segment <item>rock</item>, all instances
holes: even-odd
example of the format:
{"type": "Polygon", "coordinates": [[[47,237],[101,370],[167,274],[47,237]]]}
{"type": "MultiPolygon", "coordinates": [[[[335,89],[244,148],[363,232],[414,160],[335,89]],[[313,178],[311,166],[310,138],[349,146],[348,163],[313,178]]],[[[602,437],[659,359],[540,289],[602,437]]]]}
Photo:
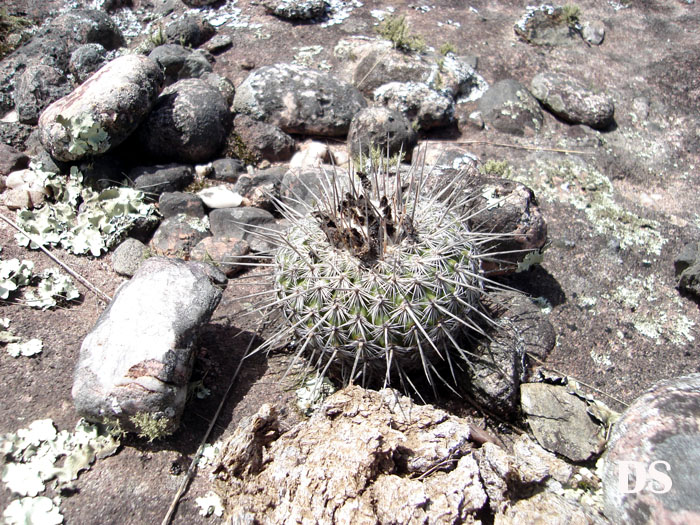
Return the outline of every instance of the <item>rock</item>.
{"type": "Polygon", "coordinates": [[[199,78],[213,71],[212,66],[203,54],[196,50],[192,50],[178,44],[166,44],[155,47],[148,56],[163,68],[165,77],[165,85],[168,86],[180,80],[192,78],[199,78]]]}
{"type": "Polygon", "coordinates": [[[135,133],[134,139],[148,157],[156,161],[170,161],[190,163],[199,163],[208,161],[220,151],[230,128],[231,118],[227,103],[219,92],[201,79],[185,79],[165,88],[151,112],[135,133]]]}
{"type": "Polygon", "coordinates": [[[213,172],[210,177],[218,181],[229,182],[235,183],[241,173],[246,173],[245,167],[239,159],[227,158],[223,158],[212,161],[213,172]]]}
{"type": "Polygon", "coordinates": [[[478,107],[485,121],[499,131],[516,135],[531,135],[540,130],[543,123],[543,116],[537,101],[524,86],[515,80],[507,79],[498,82],[491,86],[479,100],[478,107]]]}
{"type": "Polygon", "coordinates": [[[274,248],[272,244],[256,232],[256,227],[274,228],[275,224],[274,216],[267,211],[258,208],[248,207],[240,208],[225,208],[213,210],[209,215],[211,232],[215,237],[224,238],[235,238],[248,241],[252,251],[267,251],[274,248]]]}
{"type": "Polygon", "coordinates": [[[356,158],[363,156],[370,159],[372,150],[379,150],[383,156],[391,156],[403,153],[409,160],[417,141],[417,135],[410,122],[400,113],[384,107],[369,107],[358,112],[353,119],[349,129],[347,141],[352,157],[356,158]]]}
{"type": "Polygon", "coordinates": [[[29,157],[25,154],[18,151],[10,145],[0,142],[0,176],[8,175],[10,172],[26,168],[29,164],[29,157]]]}
{"type": "Polygon", "coordinates": [[[26,68],[17,81],[14,93],[15,106],[20,122],[27,124],[36,124],[42,111],[53,102],[70,93],[72,88],[68,79],[62,72],[51,66],[39,65],[33,65],[26,68]]]}
{"type": "Polygon", "coordinates": [[[446,126],[454,122],[454,104],[452,99],[434,90],[424,83],[408,82],[404,83],[392,82],[381,86],[374,91],[374,100],[392,110],[400,112],[415,126],[422,130],[428,130],[433,128],[446,126]]]}
{"type": "Polygon", "coordinates": [[[285,173],[282,180],[280,188],[280,198],[285,206],[304,214],[316,203],[318,202],[323,192],[327,186],[326,184],[328,180],[327,176],[321,168],[307,168],[300,171],[294,171],[290,170],[285,173]]]}
{"type": "Polygon", "coordinates": [[[204,73],[200,78],[219,91],[225,100],[228,107],[232,105],[235,94],[235,88],[232,82],[227,78],[212,72],[208,73],[204,73]]]}
{"type": "Polygon", "coordinates": [[[219,1],[220,0],[182,0],[183,3],[189,6],[194,7],[198,7],[210,5],[215,3],[219,1]]]}
{"type": "Polygon", "coordinates": [[[238,273],[248,268],[243,257],[251,251],[248,242],[237,238],[223,237],[207,237],[198,243],[192,250],[190,254],[191,259],[212,264],[225,273],[227,277],[232,277],[238,273]]]}
{"type": "Polygon", "coordinates": [[[202,240],[211,235],[208,226],[208,222],[206,218],[201,218],[183,214],[179,214],[165,219],[160,223],[149,244],[154,254],[182,258],[187,258],[194,247],[202,240]]]}
{"type": "Polygon", "coordinates": [[[78,83],[85,81],[89,76],[103,66],[106,61],[106,50],[101,44],[95,43],[79,45],[71,54],[68,66],[69,70],[74,76],[78,83]]]}
{"type": "Polygon", "coordinates": [[[560,495],[550,492],[544,492],[525,499],[521,499],[512,503],[504,512],[495,516],[493,525],[516,525],[526,523],[535,523],[545,525],[568,525],[572,524],[583,525],[601,525],[608,523],[597,515],[580,504],[566,499],[560,495]]]}
{"type": "Polygon", "coordinates": [[[165,192],[160,195],[159,202],[159,210],[162,216],[166,218],[181,214],[202,219],[206,216],[202,200],[197,196],[190,193],[176,192],[165,192]]]}
{"type": "Polygon", "coordinates": [[[514,27],[516,35],[530,44],[553,46],[572,46],[580,40],[580,29],[577,20],[567,19],[565,8],[546,4],[538,6],[528,6],[527,11],[514,27]]]}
{"type": "Polygon", "coordinates": [[[144,192],[154,200],[162,193],[180,191],[194,181],[194,173],[191,166],[174,163],[165,165],[143,166],[134,168],[130,171],[128,176],[129,180],[133,181],[133,187],[144,192]]]}
{"type": "Polygon", "coordinates": [[[605,26],[602,22],[598,21],[588,22],[584,23],[581,34],[584,40],[590,44],[595,45],[600,45],[603,43],[605,36],[605,26]]]}
{"type": "Polygon", "coordinates": [[[198,192],[198,195],[203,203],[210,209],[229,208],[240,207],[243,201],[243,197],[239,194],[228,189],[226,186],[221,185],[219,186],[209,187],[198,192]]]}
{"type": "Polygon", "coordinates": [[[132,277],[141,265],[146,259],[149,254],[149,250],[147,246],[138,240],[133,238],[127,238],[116,248],[112,254],[112,267],[115,272],[123,276],[132,277]]]}
{"type": "Polygon", "coordinates": [[[275,125],[257,121],[246,115],[236,115],[234,119],[234,133],[235,138],[234,151],[240,158],[254,164],[260,160],[267,160],[271,162],[284,162],[291,158],[296,147],[296,143],[294,139],[275,125]]]}
{"type": "Polygon", "coordinates": [[[192,369],[197,329],[207,322],[220,300],[226,279],[221,273],[205,265],[158,257],[146,259],[132,279],[118,290],[108,308],[102,313],[95,326],[82,343],[75,373],[72,394],[77,413],[92,421],[118,421],[124,431],[144,432],[144,428],[135,422],[139,420],[165,420],[163,432],[172,432],[177,428],[187,398],[188,384],[192,369]]]}
{"type": "Polygon", "coordinates": [[[276,209],[274,202],[280,195],[280,186],[286,169],[282,167],[275,167],[256,171],[252,174],[242,174],[234,186],[233,190],[244,197],[250,205],[272,211],[276,209]]]}
{"type": "Polygon", "coordinates": [[[614,112],[614,102],[611,96],[603,93],[594,93],[576,80],[561,74],[551,73],[540,73],[533,78],[530,87],[532,95],[540,101],[544,107],[559,117],[573,124],[583,124],[598,129],[609,127],[613,120],[614,112]]]}
{"type": "Polygon", "coordinates": [[[523,412],[536,439],[544,448],[576,462],[590,461],[602,452],[605,441],[603,434],[604,429],[594,421],[587,411],[587,404],[582,398],[570,393],[564,386],[541,383],[528,383],[520,385],[521,404],[523,412]]]}
{"type": "Polygon", "coordinates": [[[189,13],[171,22],[165,26],[165,35],[168,42],[194,48],[198,47],[212,37],[216,31],[210,23],[198,15],[189,13]]]}
{"type": "Polygon", "coordinates": [[[102,154],[123,142],[137,127],[153,107],[162,87],[163,77],[158,65],[148,58],[136,55],[124,55],[108,63],[71,93],[50,105],[41,115],[39,122],[39,131],[42,144],[56,159],[68,162],[102,154]]]}
{"type": "Polygon", "coordinates": [[[283,63],[261,68],[251,73],[238,88],[234,101],[234,110],[270,124],[274,124],[287,133],[309,134],[334,137],[346,135],[352,118],[358,111],[366,106],[366,102],[358,90],[351,85],[340,81],[332,74],[296,65],[283,63]]]}
{"type": "Polygon", "coordinates": [[[310,141],[301,145],[300,150],[292,158],[289,163],[289,169],[297,171],[309,168],[317,168],[327,162],[330,154],[328,145],[320,142],[310,141]]]}
{"type": "Polygon", "coordinates": [[[34,127],[16,122],[4,122],[0,121],[0,141],[14,148],[22,150],[26,150],[26,144],[30,135],[35,128],[34,127]]]}
{"type": "Polygon", "coordinates": [[[126,45],[124,38],[116,23],[106,14],[100,10],[74,9],[66,12],[51,21],[45,31],[50,35],[66,41],[71,48],[81,44],[96,43],[101,45],[108,50],[117,49],[126,45]]]}
{"type": "Polygon", "coordinates": [[[3,203],[11,210],[21,209],[25,208],[30,209],[41,206],[44,202],[46,195],[46,190],[42,181],[37,175],[35,171],[28,169],[25,169],[12,172],[8,175],[5,181],[6,189],[2,196],[3,203]]]}
{"type": "Polygon", "coordinates": [[[690,243],[684,247],[680,254],[674,260],[674,268],[677,288],[684,292],[700,296],[700,243],[690,243]]]}
{"type": "Polygon", "coordinates": [[[224,446],[214,472],[217,492],[223,496],[228,520],[250,512],[259,521],[272,524],[306,521],[317,523],[406,523],[469,522],[486,505],[487,497],[480,480],[478,467],[470,451],[471,427],[467,422],[431,406],[420,406],[391,390],[371,391],[351,386],[329,397],[317,413],[280,436],[277,414],[269,405],[264,405],[258,413],[241,424],[224,446]],[[334,447],[323,446],[331,441],[334,447]],[[435,465],[445,465],[436,471],[435,465]]]}
{"type": "Polygon", "coordinates": [[[289,20],[308,20],[322,16],[327,10],[327,0],[262,0],[262,4],[267,12],[281,18],[289,20]]]}
{"type": "Polygon", "coordinates": [[[695,373],[658,382],[629,406],[614,426],[603,461],[601,478],[603,486],[604,514],[614,523],[698,523],[700,519],[700,494],[698,490],[698,470],[700,463],[700,373],[695,373]]]}
{"type": "Polygon", "coordinates": [[[229,35],[221,34],[216,34],[210,39],[202,46],[205,50],[215,55],[222,53],[231,47],[233,43],[231,38],[229,35]]]}

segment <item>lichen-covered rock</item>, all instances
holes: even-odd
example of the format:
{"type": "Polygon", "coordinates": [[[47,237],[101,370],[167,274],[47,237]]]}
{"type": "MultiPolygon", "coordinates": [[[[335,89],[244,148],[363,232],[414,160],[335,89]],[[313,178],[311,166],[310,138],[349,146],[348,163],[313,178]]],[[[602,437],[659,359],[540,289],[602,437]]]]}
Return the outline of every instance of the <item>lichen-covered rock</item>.
{"type": "Polygon", "coordinates": [[[284,63],[263,67],[251,73],[238,88],[234,100],[234,110],[270,124],[274,124],[287,133],[311,134],[334,137],[346,135],[353,115],[366,106],[366,101],[354,86],[340,81],[331,74],[296,65],[284,63]]]}
{"type": "Polygon", "coordinates": [[[231,114],[225,100],[219,91],[200,79],[187,79],[179,81],[164,89],[150,114],[134,134],[135,144],[139,146],[147,157],[155,161],[170,161],[190,163],[201,163],[212,159],[221,149],[226,139],[231,123],[231,114]]]}
{"type": "Polygon", "coordinates": [[[308,20],[319,17],[325,13],[327,6],[326,0],[263,0],[262,4],[267,12],[281,18],[292,20],[308,20]]]}
{"type": "Polygon", "coordinates": [[[400,112],[413,123],[423,130],[427,130],[448,125],[454,121],[454,103],[452,99],[431,88],[426,83],[408,82],[404,83],[392,82],[381,86],[374,91],[374,100],[390,109],[400,112]]]}
{"type": "Polygon", "coordinates": [[[686,376],[660,381],[631,404],[624,412],[613,428],[606,453],[603,457],[602,478],[605,515],[614,523],[700,523],[700,493],[698,489],[698,470],[700,463],[700,373],[694,373],[686,376]]]}
{"type": "Polygon", "coordinates": [[[154,254],[182,258],[188,258],[191,251],[200,241],[211,235],[206,218],[201,218],[181,213],[165,219],[161,222],[148,245],[154,254]]]}
{"type": "Polygon", "coordinates": [[[574,124],[583,124],[598,129],[606,128],[612,123],[614,115],[614,101],[609,94],[593,92],[577,81],[563,74],[551,73],[540,73],[533,78],[530,85],[530,90],[533,96],[537,99],[551,112],[561,118],[574,124]]]}
{"type": "Polygon", "coordinates": [[[516,80],[506,79],[493,84],[479,100],[478,107],[485,121],[499,131],[516,135],[532,135],[541,129],[543,122],[543,116],[537,101],[527,89],[516,80]]]}
{"type": "Polygon", "coordinates": [[[238,238],[222,237],[216,237],[212,236],[204,239],[197,244],[191,251],[190,256],[192,260],[206,262],[212,264],[220,269],[227,277],[231,277],[244,270],[249,268],[243,256],[249,253],[250,247],[247,241],[238,238]]]}
{"type": "Polygon", "coordinates": [[[296,143],[294,139],[275,125],[255,120],[247,115],[238,114],[234,119],[234,137],[229,137],[229,142],[233,141],[232,152],[240,156],[247,161],[267,160],[271,162],[284,162],[291,158],[296,148],[296,143]]]}
{"type": "Polygon", "coordinates": [[[148,56],[159,64],[163,68],[165,77],[165,86],[171,85],[179,80],[191,78],[199,78],[213,71],[212,66],[203,54],[199,51],[190,49],[178,44],[165,44],[156,47],[150,52],[148,56]]]}
{"type": "Polygon", "coordinates": [[[244,422],[224,446],[215,472],[217,489],[224,498],[228,516],[235,519],[242,514],[253,515],[257,521],[274,524],[306,521],[318,523],[451,523],[471,520],[486,505],[487,497],[480,479],[477,464],[470,452],[474,435],[468,422],[430,406],[421,406],[391,390],[375,392],[352,386],[330,396],[316,414],[277,439],[279,428],[275,413],[267,404],[255,416],[244,422]]]}
{"type": "Polygon", "coordinates": [[[123,142],[138,126],[154,105],[163,84],[163,75],[158,65],[146,57],[135,55],[124,55],[105,65],[71,93],[50,105],[41,115],[39,121],[39,135],[41,142],[54,158],[68,162],[102,154],[123,142]]]}
{"type": "Polygon", "coordinates": [[[678,256],[674,260],[674,267],[677,284],[676,285],[679,289],[685,292],[700,296],[700,243],[695,242],[686,245],[678,256]]]}
{"type": "Polygon", "coordinates": [[[74,9],[66,12],[53,19],[44,30],[49,35],[65,40],[70,47],[88,43],[98,43],[108,50],[117,49],[125,45],[125,40],[119,28],[109,15],[99,10],[89,9],[74,9]]]}
{"type": "Polygon", "coordinates": [[[72,87],[67,77],[62,72],[51,66],[41,65],[32,65],[27,68],[17,80],[14,93],[15,107],[20,122],[27,124],[36,124],[42,111],[50,104],[71,92],[72,87]]]}
{"type": "Polygon", "coordinates": [[[385,107],[369,107],[356,114],[351,123],[347,140],[351,155],[356,158],[361,156],[369,157],[373,149],[381,151],[382,156],[404,154],[410,159],[413,149],[417,142],[417,135],[415,129],[403,114],[385,107]]]}
{"type": "Polygon", "coordinates": [[[528,6],[526,12],[514,26],[514,32],[523,40],[534,45],[567,46],[574,45],[580,38],[580,28],[576,19],[567,18],[564,7],[543,4],[539,6],[528,6]]]}
{"type": "Polygon", "coordinates": [[[79,45],[71,54],[68,66],[70,71],[79,83],[81,83],[97,70],[104,65],[106,58],[106,50],[101,44],[95,43],[79,45]]]}
{"type": "Polygon", "coordinates": [[[132,181],[133,187],[144,192],[151,200],[157,200],[158,196],[165,192],[172,192],[182,190],[194,180],[194,171],[190,165],[171,163],[166,165],[140,166],[132,169],[129,173],[128,178],[132,181]]]}
{"type": "Polygon", "coordinates": [[[93,421],[118,421],[124,430],[144,432],[135,422],[147,420],[160,423],[163,432],[172,432],[177,428],[187,398],[188,382],[191,375],[197,329],[208,320],[220,300],[226,278],[218,271],[201,263],[187,263],[179,260],[154,257],[145,261],[131,280],[121,287],[82,344],[75,373],[72,394],[76,409],[81,416],[93,421]]]}
{"type": "Polygon", "coordinates": [[[167,24],[165,28],[165,36],[168,42],[196,48],[208,40],[215,34],[216,30],[209,22],[198,15],[190,13],[167,24]]]}

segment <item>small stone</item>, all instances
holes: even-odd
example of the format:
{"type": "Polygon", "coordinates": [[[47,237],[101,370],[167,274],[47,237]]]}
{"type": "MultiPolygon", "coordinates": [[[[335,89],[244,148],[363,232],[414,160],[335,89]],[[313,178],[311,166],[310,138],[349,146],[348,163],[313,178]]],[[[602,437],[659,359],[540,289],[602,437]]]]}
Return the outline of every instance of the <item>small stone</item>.
{"type": "Polygon", "coordinates": [[[234,141],[232,145],[231,152],[246,162],[255,164],[258,160],[266,160],[272,162],[284,162],[291,158],[296,148],[296,143],[294,139],[275,125],[255,120],[247,115],[238,114],[234,119],[234,141]]]}
{"type": "Polygon", "coordinates": [[[207,207],[212,209],[225,208],[232,208],[239,207],[242,203],[243,197],[239,194],[230,190],[225,186],[214,186],[201,190],[198,194],[202,201],[207,207]]]}
{"type": "Polygon", "coordinates": [[[183,214],[193,217],[203,218],[206,216],[202,200],[197,196],[190,193],[176,192],[165,192],[160,195],[159,202],[159,211],[164,218],[168,218],[176,215],[183,214]]]}
{"type": "Polygon", "coordinates": [[[27,68],[21,75],[16,84],[14,93],[15,105],[18,115],[19,121],[26,124],[36,124],[42,111],[53,102],[63,97],[72,91],[71,84],[63,73],[54,67],[42,65],[34,65],[27,68]]]}
{"type": "Polygon", "coordinates": [[[393,82],[381,86],[374,91],[374,100],[390,109],[400,112],[410,121],[421,130],[426,130],[449,125],[454,121],[454,102],[451,98],[433,89],[426,83],[410,82],[403,83],[393,82]]]}
{"type": "Polygon", "coordinates": [[[230,36],[225,34],[217,34],[207,41],[203,46],[204,49],[213,54],[219,54],[225,51],[232,46],[232,40],[230,36]]]}
{"type": "Polygon", "coordinates": [[[0,176],[4,176],[16,170],[20,170],[27,167],[29,164],[29,157],[24,153],[20,152],[11,146],[0,141],[0,176]]]}
{"type": "Polygon", "coordinates": [[[349,129],[347,141],[351,154],[354,158],[362,156],[369,158],[372,150],[379,150],[383,156],[391,156],[403,153],[409,160],[417,141],[417,134],[408,119],[402,113],[383,107],[369,107],[360,111],[354,116],[349,129]]]}
{"type": "Polygon", "coordinates": [[[197,244],[192,250],[190,254],[191,259],[212,264],[221,270],[230,278],[249,267],[244,264],[247,261],[242,257],[249,253],[250,247],[247,241],[237,238],[212,236],[204,239],[197,244]]]}
{"type": "Polygon", "coordinates": [[[588,22],[584,23],[582,30],[582,36],[585,41],[593,45],[601,45],[605,37],[605,27],[603,23],[599,21],[592,22],[588,22]]]}
{"type": "Polygon", "coordinates": [[[236,192],[242,195],[247,201],[249,205],[264,209],[271,211],[275,211],[275,199],[279,199],[279,194],[281,182],[287,170],[283,167],[275,167],[261,168],[249,174],[242,174],[238,179],[233,189],[236,192]]]}
{"type": "Polygon", "coordinates": [[[203,239],[211,235],[206,219],[190,216],[183,214],[179,214],[163,220],[154,234],[149,244],[152,250],[155,254],[160,255],[184,258],[188,257],[193,247],[203,239]]]}
{"type": "Polygon", "coordinates": [[[325,163],[329,156],[329,150],[328,145],[320,142],[311,141],[301,145],[299,150],[292,158],[289,163],[289,169],[298,171],[308,168],[319,167],[325,163]]]}
{"type": "Polygon", "coordinates": [[[211,163],[213,171],[209,176],[215,180],[225,182],[235,183],[240,175],[246,172],[245,165],[238,159],[228,158],[216,159],[211,163]]]}
{"type": "Polygon", "coordinates": [[[223,208],[213,210],[209,215],[211,231],[215,237],[225,237],[242,239],[248,241],[250,248],[254,251],[267,251],[275,247],[262,236],[256,234],[256,226],[263,226],[266,228],[273,228],[275,225],[275,220],[272,214],[262,209],[250,207],[244,207],[242,208],[223,208]]]}
{"type": "Polygon", "coordinates": [[[103,66],[106,60],[106,50],[102,45],[95,43],[81,45],[72,52],[68,66],[70,71],[79,83],[83,82],[93,73],[103,66]]]}
{"type": "Polygon", "coordinates": [[[696,296],[700,296],[700,243],[690,243],[684,247],[680,254],[673,261],[677,288],[684,292],[690,293],[696,296]]]}
{"type": "Polygon", "coordinates": [[[149,253],[149,249],[146,245],[134,238],[127,238],[116,248],[112,254],[112,267],[115,272],[123,276],[132,277],[146,258],[149,253]]]}
{"type": "Polygon", "coordinates": [[[188,13],[165,26],[165,35],[168,42],[196,48],[211,38],[215,33],[214,27],[200,16],[192,13],[188,13]]]}
{"type": "Polygon", "coordinates": [[[580,38],[578,30],[574,21],[566,19],[564,8],[547,4],[543,4],[539,6],[529,6],[526,12],[514,26],[515,34],[528,43],[536,45],[559,46],[570,46],[575,44],[580,38]]]}
{"type": "Polygon", "coordinates": [[[128,177],[133,183],[134,188],[139,189],[155,200],[157,196],[165,192],[173,192],[182,190],[194,180],[193,170],[190,165],[171,163],[172,164],[149,166],[142,166],[134,168],[130,171],[128,177]]]}
{"type": "Polygon", "coordinates": [[[327,8],[327,4],[326,0],[262,0],[262,4],[267,12],[281,18],[291,20],[308,20],[322,16],[325,12],[327,8]]]}
{"type": "Polygon", "coordinates": [[[543,116],[538,102],[524,86],[516,80],[506,79],[493,84],[478,101],[478,108],[485,122],[502,132],[520,136],[530,136],[542,129],[543,121],[543,116]]]}
{"type": "Polygon", "coordinates": [[[180,80],[194,78],[200,78],[213,71],[211,65],[201,52],[187,48],[179,44],[165,44],[156,47],[150,52],[148,56],[162,67],[165,75],[165,85],[168,86],[180,80]]]}

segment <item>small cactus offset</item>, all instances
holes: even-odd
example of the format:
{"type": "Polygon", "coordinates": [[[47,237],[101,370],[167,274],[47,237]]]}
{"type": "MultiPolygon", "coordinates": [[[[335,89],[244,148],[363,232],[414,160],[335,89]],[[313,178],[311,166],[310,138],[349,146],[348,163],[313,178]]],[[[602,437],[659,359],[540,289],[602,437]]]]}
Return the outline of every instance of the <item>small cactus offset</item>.
{"type": "Polygon", "coordinates": [[[469,352],[459,346],[464,333],[482,332],[483,322],[492,322],[481,308],[481,297],[495,285],[481,271],[482,246],[493,239],[493,234],[472,232],[467,227],[468,197],[445,198],[451,188],[434,195],[427,194],[413,169],[407,181],[401,182],[398,165],[394,175],[384,164],[383,168],[371,169],[368,175],[359,172],[343,181],[330,177],[316,207],[305,214],[286,213],[293,225],[281,236],[273,261],[276,299],[273,304],[280,309],[288,324],[273,340],[288,336],[295,337],[299,356],[303,355],[324,375],[329,371],[339,375],[344,383],[383,379],[384,385],[411,382],[406,373],[420,368],[432,386],[436,377],[448,383],[438,372],[437,363],[447,363],[455,381],[456,368],[469,359],[469,352]]]}

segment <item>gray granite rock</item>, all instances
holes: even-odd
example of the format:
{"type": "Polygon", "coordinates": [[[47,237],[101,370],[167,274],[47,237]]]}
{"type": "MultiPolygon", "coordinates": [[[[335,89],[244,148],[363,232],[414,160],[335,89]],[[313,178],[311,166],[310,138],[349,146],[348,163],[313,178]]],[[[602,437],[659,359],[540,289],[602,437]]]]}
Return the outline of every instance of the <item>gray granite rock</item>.
{"type": "Polygon", "coordinates": [[[210,317],[220,300],[226,279],[224,275],[205,265],[158,257],[146,259],[132,279],[118,290],[108,308],[102,313],[95,326],[83,341],[74,376],[72,395],[77,412],[91,421],[118,421],[125,431],[144,432],[143,425],[137,424],[138,419],[162,422],[166,433],[176,429],[184,409],[193,362],[197,331],[210,317]]]}
{"type": "Polygon", "coordinates": [[[541,129],[543,122],[543,116],[538,102],[526,88],[516,80],[506,79],[493,84],[478,101],[478,107],[485,121],[499,131],[515,135],[532,135],[541,129]]]}
{"type": "Polygon", "coordinates": [[[56,159],[64,161],[75,161],[86,157],[100,155],[123,142],[138,126],[154,105],[162,87],[163,78],[159,65],[146,57],[135,55],[124,55],[108,63],[71,93],[50,105],[42,114],[39,120],[39,133],[42,144],[56,159]]]}
{"type": "Polygon", "coordinates": [[[533,78],[530,85],[531,94],[540,101],[544,107],[560,118],[574,124],[583,124],[598,129],[604,129],[612,123],[614,115],[614,102],[611,96],[605,93],[593,92],[578,81],[565,75],[556,73],[540,73],[533,78]]]}
{"type": "Polygon", "coordinates": [[[237,89],[233,107],[236,112],[248,115],[256,119],[275,125],[287,133],[311,134],[331,137],[342,136],[346,134],[352,118],[358,111],[366,106],[366,102],[360,93],[354,86],[340,81],[332,74],[296,65],[283,63],[263,67],[251,73],[237,89]]]}
{"type": "Polygon", "coordinates": [[[355,158],[362,156],[369,157],[371,150],[376,149],[380,150],[383,156],[391,156],[403,153],[409,160],[417,141],[417,133],[409,121],[403,114],[385,107],[370,107],[362,110],[353,117],[348,134],[347,140],[351,155],[355,158]]]}
{"type": "Polygon", "coordinates": [[[685,376],[660,381],[627,407],[613,428],[603,460],[602,473],[604,508],[605,515],[614,523],[700,523],[700,494],[698,487],[700,460],[700,373],[685,376]]]}
{"type": "Polygon", "coordinates": [[[132,277],[147,257],[149,250],[147,246],[138,240],[133,238],[127,238],[116,248],[112,254],[112,267],[116,273],[128,277],[132,277]]]}

